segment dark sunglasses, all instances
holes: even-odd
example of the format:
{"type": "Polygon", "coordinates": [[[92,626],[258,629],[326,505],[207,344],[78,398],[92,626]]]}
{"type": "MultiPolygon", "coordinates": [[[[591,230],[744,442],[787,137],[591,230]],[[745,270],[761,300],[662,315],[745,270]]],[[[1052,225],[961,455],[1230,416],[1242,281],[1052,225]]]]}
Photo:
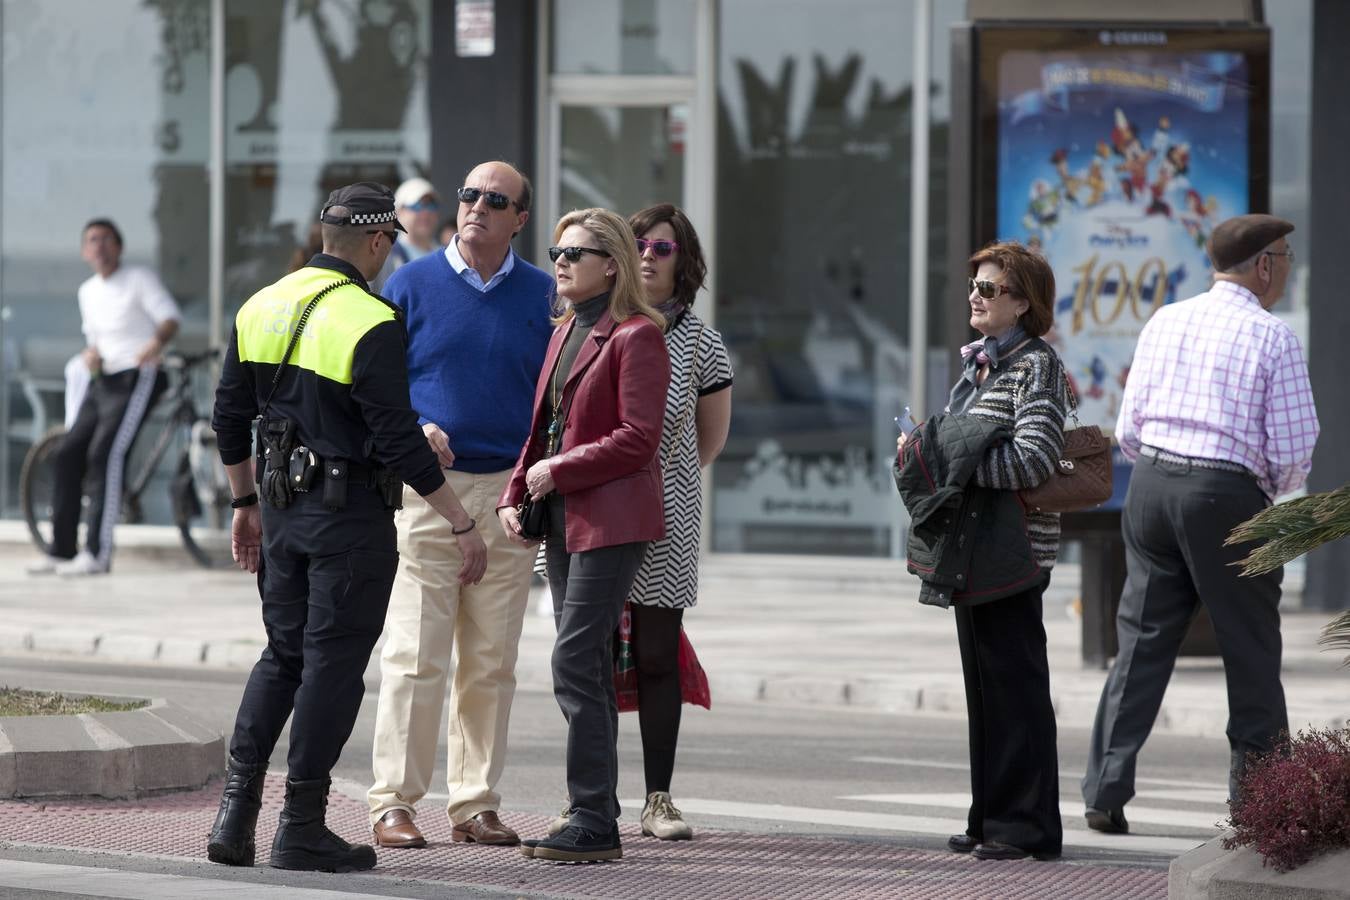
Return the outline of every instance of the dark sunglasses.
{"type": "Polygon", "coordinates": [[[430,211],[434,212],[440,210],[440,203],[435,200],[425,199],[409,204],[403,208],[412,212],[430,211]]]}
{"type": "Polygon", "coordinates": [[[387,230],[376,229],[372,230],[366,230],[365,234],[382,234],[387,237],[391,245],[395,243],[397,239],[398,230],[387,230]]]}
{"type": "Polygon", "coordinates": [[[473,205],[482,197],[490,208],[497,210],[505,210],[508,206],[516,203],[513,199],[504,194],[494,191],[482,191],[476,188],[463,187],[458,190],[457,195],[461,203],[473,205]]]}
{"type": "Polygon", "coordinates": [[[678,242],[666,240],[650,240],[642,238],[637,238],[636,243],[639,255],[643,254],[650,248],[657,258],[667,258],[678,249],[678,242]]]}
{"type": "Polygon", "coordinates": [[[609,257],[609,254],[601,250],[585,247],[561,247],[555,246],[549,248],[547,252],[550,260],[555,263],[561,256],[565,256],[568,261],[574,263],[580,260],[583,253],[590,253],[602,257],[609,257]]]}
{"type": "Polygon", "coordinates": [[[1002,294],[1012,294],[1011,289],[1004,285],[992,281],[984,280],[977,281],[972,278],[968,278],[968,294],[978,291],[979,296],[986,300],[992,300],[1002,294]]]}

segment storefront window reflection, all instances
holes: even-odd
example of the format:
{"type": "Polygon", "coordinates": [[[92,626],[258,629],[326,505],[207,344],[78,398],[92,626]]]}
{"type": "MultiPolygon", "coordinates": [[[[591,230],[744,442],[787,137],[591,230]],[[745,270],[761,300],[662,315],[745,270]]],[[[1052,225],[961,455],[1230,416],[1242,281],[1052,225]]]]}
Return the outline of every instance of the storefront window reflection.
{"type": "Polygon", "coordinates": [[[912,63],[905,40],[913,16],[909,3],[863,0],[827,7],[801,0],[728,0],[720,7],[719,128],[717,165],[718,323],[735,361],[736,388],[731,437],[714,475],[715,550],[883,554],[888,552],[895,506],[886,463],[894,453],[894,416],[900,412],[909,375],[908,274],[912,63]]]}

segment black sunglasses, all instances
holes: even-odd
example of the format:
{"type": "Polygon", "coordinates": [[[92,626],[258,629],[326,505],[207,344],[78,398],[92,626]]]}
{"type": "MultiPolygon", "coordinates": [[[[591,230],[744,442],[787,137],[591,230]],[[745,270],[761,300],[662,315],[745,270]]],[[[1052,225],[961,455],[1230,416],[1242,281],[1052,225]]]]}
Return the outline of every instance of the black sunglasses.
{"type": "Polygon", "coordinates": [[[583,253],[589,253],[606,258],[611,255],[599,249],[584,247],[563,247],[553,246],[547,250],[550,261],[556,262],[560,256],[565,256],[568,261],[574,263],[580,260],[583,253]]]}
{"type": "Polygon", "coordinates": [[[1011,289],[1004,285],[988,280],[977,281],[972,278],[968,278],[968,294],[978,291],[979,296],[986,300],[992,300],[1002,294],[1012,294],[1011,289]]]}
{"type": "Polygon", "coordinates": [[[396,230],[387,230],[376,229],[372,230],[366,230],[365,234],[382,234],[387,237],[391,245],[396,243],[398,231],[396,230]]]}
{"type": "Polygon", "coordinates": [[[510,205],[514,204],[520,209],[520,205],[516,201],[504,194],[494,191],[482,191],[476,188],[462,187],[457,192],[458,199],[463,203],[472,205],[482,197],[490,208],[497,210],[504,210],[510,205]]]}
{"type": "Polygon", "coordinates": [[[639,255],[643,254],[650,248],[657,258],[667,258],[679,248],[678,242],[667,240],[650,240],[642,238],[637,238],[636,243],[639,255]]]}

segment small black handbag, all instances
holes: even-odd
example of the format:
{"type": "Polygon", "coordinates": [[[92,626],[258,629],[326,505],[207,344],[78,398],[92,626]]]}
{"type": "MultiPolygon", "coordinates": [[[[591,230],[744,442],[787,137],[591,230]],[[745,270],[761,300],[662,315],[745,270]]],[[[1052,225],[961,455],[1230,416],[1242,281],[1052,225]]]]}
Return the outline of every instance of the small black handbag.
{"type": "Polygon", "coordinates": [[[547,497],[534,501],[527,495],[518,509],[521,535],[528,540],[535,541],[541,541],[546,537],[547,525],[547,497]]]}

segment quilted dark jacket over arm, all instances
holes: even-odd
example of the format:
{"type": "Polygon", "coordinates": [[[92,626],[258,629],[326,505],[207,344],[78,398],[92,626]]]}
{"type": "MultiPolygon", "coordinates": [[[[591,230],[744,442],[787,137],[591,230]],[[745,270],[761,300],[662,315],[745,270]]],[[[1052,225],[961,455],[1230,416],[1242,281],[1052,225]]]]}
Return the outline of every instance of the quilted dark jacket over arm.
{"type": "Polygon", "coordinates": [[[911,519],[908,535],[907,568],[922,580],[920,602],[946,607],[954,603],[982,603],[1024,590],[1043,575],[1033,556],[1026,529],[1025,512],[1015,492],[977,487],[971,478],[989,448],[1012,437],[1007,428],[975,417],[943,414],[931,417],[906,444],[894,467],[895,482],[911,519]]]}

